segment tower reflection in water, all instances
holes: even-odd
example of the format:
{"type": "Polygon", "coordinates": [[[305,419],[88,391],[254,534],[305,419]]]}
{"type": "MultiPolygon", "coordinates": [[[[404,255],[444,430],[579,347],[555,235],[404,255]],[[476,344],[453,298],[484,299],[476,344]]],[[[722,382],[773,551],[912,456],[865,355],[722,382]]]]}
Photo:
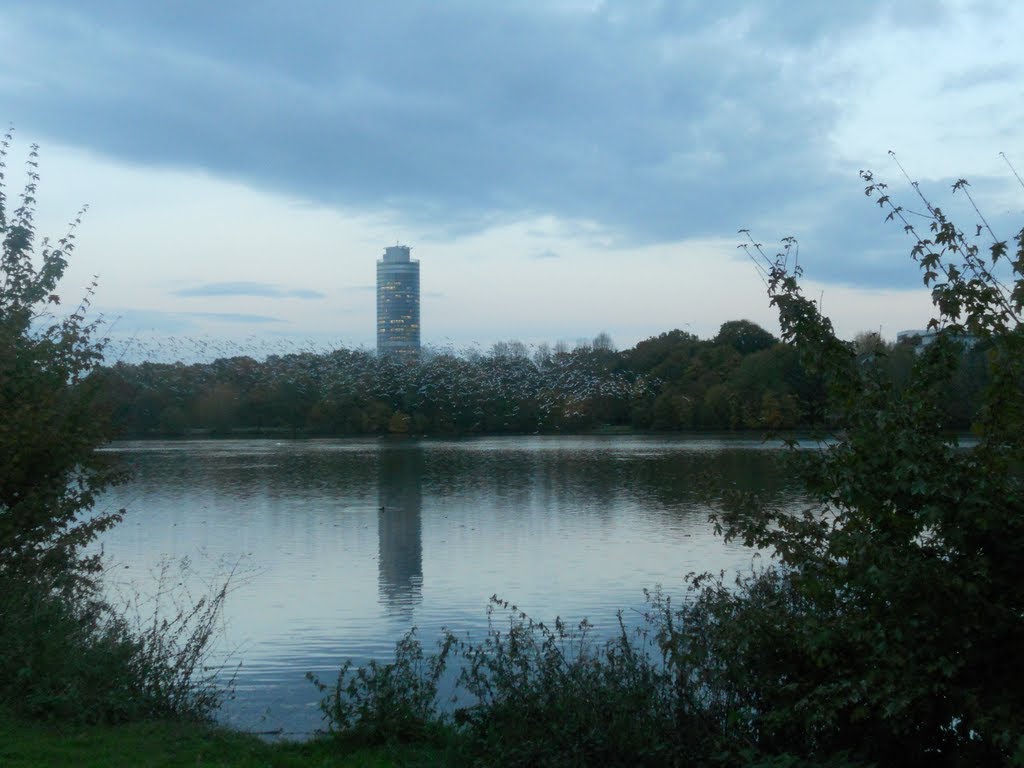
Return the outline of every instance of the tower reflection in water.
{"type": "Polygon", "coordinates": [[[378,514],[379,562],[378,589],[381,603],[388,614],[411,618],[414,607],[422,600],[422,536],[421,519],[424,458],[422,448],[414,444],[382,444],[379,456],[378,470],[379,508],[378,514]]]}

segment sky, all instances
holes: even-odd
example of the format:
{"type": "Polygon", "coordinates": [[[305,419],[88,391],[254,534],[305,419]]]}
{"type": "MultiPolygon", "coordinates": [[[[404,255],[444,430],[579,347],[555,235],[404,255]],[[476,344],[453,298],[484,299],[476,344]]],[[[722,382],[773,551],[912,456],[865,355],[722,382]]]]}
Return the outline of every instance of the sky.
{"type": "Polygon", "coordinates": [[[82,205],[88,205],[63,290],[67,303],[99,276],[91,311],[104,317],[110,334],[155,357],[179,355],[179,344],[253,355],[292,349],[375,346],[375,263],[387,245],[406,243],[421,266],[423,344],[461,348],[515,339],[531,344],[579,341],[606,332],[620,349],[676,327],[710,338],[725,321],[746,318],[778,332],[762,279],[739,243],[746,228],[771,256],[784,236],[797,237],[807,293],[820,301],[841,335],[925,327],[931,308],[906,237],[864,193],[858,171],[870,168],[910,210],[923,208],[890,152],[930,198],[972,232],[976,216],[950,185],[963,177],[1001,239],[1021,229],[1024,190],[1006,162],[1024,171],[1024,4],[1013,0],[869,0],[847,3],[789,0],[545,0],[495,3],[478,0],[233,2],[98,0],[0,0],[0,123],[15,128],[7,163],[9,194],[17,190],[30,143],[40,144],[39,231],[57,239],[82,205]]]}

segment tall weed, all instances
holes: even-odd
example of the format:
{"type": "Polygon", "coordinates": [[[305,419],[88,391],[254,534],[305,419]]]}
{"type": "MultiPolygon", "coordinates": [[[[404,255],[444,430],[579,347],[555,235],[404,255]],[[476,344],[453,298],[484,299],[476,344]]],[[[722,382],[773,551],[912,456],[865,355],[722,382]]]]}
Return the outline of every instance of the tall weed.
{"type": "Polygon", "coordinates": [[[119,609],[101,595],[98,585],[78,581],[72,591],[49,579],[3,578],[0,582],[0,708],[15,716],[72,723],[114,723],[153,718],[209,719],[231,688],[220,682],[219,670],[206,665],[230,581],[200,600],[174,605],[170,579],[164,578],[153,597],[135,597],[133,604],[119,609]],[[144,605],[150,611],[144,615],[137,610],[144,605]]]}
{"type": "MultiPolygon", "coordinates": [[[[380,743],[448,733],[455,762],[512,766],[591,765],[616,766],[672,765],[684,761],[686,740],[678,738],[680,709],[675,674],[665,662],[653,618],[637,629],[628,629],[620,614],[616,636],[602,642],[594,637],[594,627],[585,620],[572,626],[557,618],[552,626],[534,620],[516,606],[494,596],[488,608],[488,631],[482,641],[445,632],[438,644],[438,652],[427,655],[413,630],[398,643],[393,664],[372,663],[359,670],[346,661],[335,685],[328,685],[309,675],[324,695],[321,706],[331,732],[380,743]],[[450,696],[441,697],[441,681],[451,682],[450,696]]],[[[703,739],[697,728],[689,728],[686,735],[703,739]]]]}
{"type": "Polygon", "coordinates": [[[371,661],[364,667],[356,668],[351,660],[344,662],[335,684],[326,684],[310,672],[306,677],[325,695],[321,702],[321,708],[330,732],[356,742],[371,743],[429,741],[438,736],[446,723],[447,717],[438,706],[439,684],[447,668],[449,655],[454,645],[450,637],[446,636],[437,653],[426,656],[413,628],[396,645],[395,661],[387,664],[371,661]]]}
{"type": "Polygon", "coordinates": [[[620,615],[614,636],[600,640],[587,620],[572,626],[557,618],[551,626],[534,620],[516,606],[492,596],[487,633],[480,641],[445,632],[435,654],[426,653],[413,630],[397,645],[395,662],[356,668],[348,661],[333,686],[310,677],[325,695],[320,706],[331,731],[348,739],[375,743],[444,738],[447,760],[454,765],[547,766],[765,766],[795,768],[826,765],[849,768],[862,764],[840,752],[813,763],[791,754],[778,742],[765,751],[758,730],[759,698],[746,684],[759,679],[757,670],[744,671],[729,661],[739,657],[757,661],[753,651],[768,649],[760,639],[745,634],[748,624],[729,625],[728,616],[741,610],[771,611],[783,597],[777,573],[768,568],[727,587],[718,576],[690,576],[691,598],[680,608],[659,592],[648,593],[648,608],[637,627],[629,627],[620,615]],[[453,681],[449,697],[441,696],[442,681],[453,681]]]}

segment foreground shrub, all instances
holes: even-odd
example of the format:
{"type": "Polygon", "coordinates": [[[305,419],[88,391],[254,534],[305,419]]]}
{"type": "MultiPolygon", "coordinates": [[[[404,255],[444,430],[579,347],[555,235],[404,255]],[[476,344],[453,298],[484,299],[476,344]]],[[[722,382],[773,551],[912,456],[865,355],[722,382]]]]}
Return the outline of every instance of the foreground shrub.
{"type": "Polygon", "coordinates": [[[103,599],[98,579],[104,563],[92,544],[98,535],[121,520],[124,510],[93,508],[100,494],[125,476],[97,449],[114,437],[110,422],[98,407],[98,371],[106,344],[98,320],[86,320],[92,287],[78,306],[61,318],[54,314],[62,301],[56,291],[74,247],[76,220],[55,246],[45,238],[37,241],[34,219],[38,175],[36,146],[29,151],[27,184],[11,210],[5,192],[4,168],[12,134],[0,138],[0,707],[19,715],[68,721],[119,721],[143,717],[206,716],[221,696],[201,666],[226,591],[165,617],[155,613],[145,625],[132,622],[103,599]]]}
{"type": "Polygon", "coordinates": [[[3,172],[11,134],[0,140],[0,384],[0,544],[0,577],[18,578],[44,574],[49,579],[87,579],[100,568],[98,557],[84,557],[83,550],[98,534],[120,521],[123,510],[90,511],[100,493],[124,477],[96,449],[112,437],[111,427],[94,406],[99,383],[89,376],[101,363],[105,341],[98,337],[99,325],[86,319],[91,289],[79,306],[61,318],[53,313],[62,301],[56,291],[74,247],[77,219],[55,246],[44,237],[37,245],[33,218],[38,177],[35,146],[28,158],[28,181],[14,210],[7,208],[3,172]]]}
{"type": "MultiPolygon", "coordinates": [[[[776,553],[775,604],[766,615],[751,601],[707,603],[708,647],[738,669],[750,703],[744,714],[756,725],[758,743],[767,750],[789,749],[813,759],[843,751],[880,764],[979,764],[1024,763],[1024,692],[1014,682],[1024,676],[1024,576],[1024,338],[1020,322],[1024,292],[1024,229],[1014,236],[1015,253],[989,229],[990,247],[981,250],[921,194],[930,220],[927,232],[919,232],[869,173],[867,191],[915,240],[911,254],[921,265],[935,305],[935,339],[916,356],[908,384],[899,390],[878,361],[884,350],[862,354],[834,334],[831,324],[799,289],[799,269],[791,268],[791,246],[766,264],[770,299],[778,307],[783,336],[826,381],[830,408],[845,429],[837,438],[791,456],[811,500],[801,516],[740,500],[722,519],[725,534],[776,553]],[[944,403],[965,343],[979,346],[989,367],[989,381],[974,430],[977,440],[964,445],[942,430],[944,403]],[[728,625],[745,629],[751,640],[739,643],[728,625]]],[[[953,190],[969,196],[965,181],[953,190]]]]}
{"type": "Polygon", "coordinates": [[[496,629],[492,619],[487,637],[479,644],[463,642],[459,647],[465,661],[458,681],[474,703],[455,711],[454,722],[464,729],[469,750],[476,755],[499,754],[505,765],[659,765],[670,762],[677,748],[677,740],[664,740],[663,734],[672,730],[675,711],[671,682],[653,654],[647,633],[632,634],[620,620],[618,635],[603,643],[593,642],[591,625],[585,621],[572,628],[557,619],[551,627],[535,622],[516,607],[495,599],[491,607],[510,611],[508,629],[496,629]]]}
{"type": "MultiPolygon", "coordinates": [[[[534,620],[513,605],[492,596],[487,636],[478,640],[445,633],[435,653],[426,653],[413,630],[397,644],[394,663],[371,662],[360,669],[347,661],[333,686],[309,676],[325,695],[320,705],[330,732],[348,743],[377,744],[424,741],[444,747],[448,761],[455,765],[556,766],[672,766],[677,765],[856,766],[861,764],[842,752],[813,764],[785,751],[769,753],[761,749],[745,697],[726,682],[730,668],[706,656],[697,663],[696,649],[708,646],[693,639],[701,632],[710,634],[709,611],[689,607],[679,611],[666,596],[649,594],[649,610],[638,626],[629,629],[620,617],[616,635],[600,641],[587,621],[570,627],[557,618],[552,627],[534,620]],[[677,621],[701,616],[682,631],[677,621]]],[[[693,579],[701,600],[715,602],[705,576],[693,579]]]]}
{"type": "Polygon", "coordinates": [[[330,730],[349,739],[382,742],[451,736],[454,760],[511,766],[614,765],[663,765],[675,747],[661,738],[672,723],[672,681],[649,653],[653,648],[646,634],[632,636],[622,624],[617,638],[602,644],[593,642],[587,622],[571,629],[558,620],[552,628],[532,620],[524,613],[494,596],[489,613],[489,632],[480,642],[447,633],[440,642],[438,652],[426,654],[413,631],[397,644],[395,662],[387,664],[372,663],[358,670],[346,662],[336,684],[330,687],[312,677],[325,696],[321,706],[330,730]],[[508,616],[508,629],[497,627],[495,610],[508,616]]]}
{"type": "Polygon", "coordinates": [[[330,731],[351,741],[371,744],[389,742],[412,742],[433,741],[443,734],[446,718],[438,709],[439,686],[446,671],[452,642],[445,640],[437,653],[425,656],[421,643],[412,629],[396,646],[395,661],[385,665],[372,660],[366,667],[356,668],[351,660],[345,662],[334,685],[328,685],[308,672],[307,677],[325,696],[321,703],[321,709],[330,731]]]}
{"type": "Polygon", "coordinates": [[[95,596],[70,595],[50,583],[27,579],[2,579],[0,589],[0,710],[19,717],[75,723],[116,723],[134,720],[164,718],[208,719],[228,690],[204,664],[225,594],[225,590],[184,610],[164,616],[154,615],[148,624],[142,624],[95,596]]]}
{"type": "Polygon", "coordinates": [[[47,584],[23,579],[18,581],[4,580],[0,585],[0,703],[7,712],[23,717],[72,721],[82,720],[119,721],[128,718],[136,706],[132,681],[125,674],[138,647],[117,622],[103,622],[104,610],[100,605],[67,599],[47,584]]]}

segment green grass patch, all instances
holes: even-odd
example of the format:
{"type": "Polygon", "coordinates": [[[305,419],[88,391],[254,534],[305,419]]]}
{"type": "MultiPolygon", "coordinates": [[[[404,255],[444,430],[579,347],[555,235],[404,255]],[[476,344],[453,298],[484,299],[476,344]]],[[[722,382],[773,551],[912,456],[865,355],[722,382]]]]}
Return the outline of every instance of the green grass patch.
{"type": "Polygon", "coordinates": [[[174,722],[148,722],[109,726],[67,726],[29,722],[0,716],[0,764],[6,768],[36,768],[74,766],[81,768],[286,768],[294,766],[321,768],[388,768],[392,766],[428,766],[441,764],[441,755],[430,749],[413,746],[358,748],[328,737],[310,741],[268,743],[254,736],[214,727],[174,722]]]}

